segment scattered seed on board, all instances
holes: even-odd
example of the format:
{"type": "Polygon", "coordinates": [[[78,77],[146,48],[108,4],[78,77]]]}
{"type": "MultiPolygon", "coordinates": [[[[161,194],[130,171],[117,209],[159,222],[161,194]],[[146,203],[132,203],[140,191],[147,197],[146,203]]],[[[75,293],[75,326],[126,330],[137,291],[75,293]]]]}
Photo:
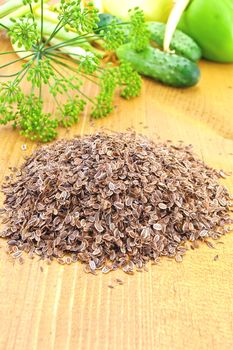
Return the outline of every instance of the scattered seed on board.
{"type": "Polygon", "coordinates": [[[176,255],[175,258],[176,262],[182,262],[183,259],[181,255],[176,255]]]}
{"type": "Polygon", "coordinates": [[[123,285],[124,283],[121,279],[117,278],[116,277],[116,281],[119,285],[123,285]]]}
{"type": "Polygon", "coordinates": [[[89,264],[91,270],[96,270],[96,265],[94,261],[92,259],[91,261],[90,259],[89,264]]]}
{"type": "Polygon", "coordinates": [[[109,267],[105,266],[104,266],[101,271],[106,274],[107,273],[111,271],[111,269],[109,267]]]}
{"type": "Polygon", "coordinates": [[[57,260],[59,264],[64,265],[65,263],[64,259],[60,258],[57,259],[57,260]]]}
{"type": "MultiPolygon", "coordinates": [[[[210,248],[214,247],[208,238],[217,239],[229,232],[229,226],[232,222],[230,215],[232,204],[231,197],[227,189],[218,180],[227,176],[225,172],[215,170],[205,164],[193,154],[192,147],[180,143],[173,145],[171,141],[156,143],[134,132],[118,133],[100,133],[67,140],[61,140],[46,146],[39,148],[29,156],[18,170],[12,167],[1,189],[5,195],[4,208],[0,210],[3,227],[0,236],[8,240],[8,251],[11,256],[20,261],[23,250],[31,257],[36,256],[50,264],[56,259],[60,264],[69,264],[79,261],[85,264],[85,272],[95,274],[99,270],[106,274],[119,268],[128,274],[133,274],[134,270],[147,272],[147,262],[158,262],[159,258],[164,256],[181,262],[186,251],[186,242],[191,241],[191,249],[198,248],[198,241],[205,241],[210,248]]],[[[26,145],[22,145],[22,149],[26,149],[26,145]]]]}
{"type": "Polygon", "coordinates": [[[219,259],[219,255],[217,255],[214,257],[214,261],[217,261],[219,259]]]}
{"type": "Polygon", "coordinates": [[[18,261],[21,266],[24,262],[24,261],[23,257],[19,257],[18,261]]]}
{"type": "Polygon", "coordinates": [[[71,257],[66,257],[65,263],[69,265],[73,262],[72,261],[71,257]]]}
{"type": "Polygon", "coordinates": [[[26,144],[23,144],[21,147],[22,151],[26,151],[27,147],[26,144]]]}
{"type": "Polygon", "coordinates": [[[206,245],[210,248],[215,249],[215,247],[212,242],[208,241],[205,241],[206,245]]]}
{"type": "Polygon", "coordinates": [[[113,285],[109,285],[107,286],[111,289],[114,289],[114,286],[113,285]]]}

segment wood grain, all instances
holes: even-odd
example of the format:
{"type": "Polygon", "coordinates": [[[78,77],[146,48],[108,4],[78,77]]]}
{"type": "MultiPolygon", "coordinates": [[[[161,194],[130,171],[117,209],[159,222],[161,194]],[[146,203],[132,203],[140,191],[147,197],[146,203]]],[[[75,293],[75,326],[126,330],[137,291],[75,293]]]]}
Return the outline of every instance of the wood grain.
{"type": "MultiPolygon", "coordinates": [[[[233,233],[221,239],[225,244],[216,244],[216,249],[212,250],[203,245],[197,250],[188,252],[182,264],[163,259],[160,265],[149,267],[149,272],[137,273],[133,276],[129,276],[119,271],[106,275],[93,276],[85,274],[81,265],[61,266],[56,263],[48,266],[37,260],[29,260],[26,256],[24,265],[13,264],[5,252],[5,241],[0,239],[0,350],[7,350],[101,350],[139,350],[143,349],[164,350],[232,350],[233,343],[233,233]],[[121,278],[124,282],[124,286],[116,286],[115,278],[121,278]],[[108,284],[115,285],[114,289],[109,289],[108,284]],[[219,260],[213,260],[218,253],[219,260]]],[[[115,111],[110,116],[91,125],[87,111],[82,117],[78,125],[67,131],[61,130],[60,136],[69,138],[76,134],[90,133],[99,129],[103,126],[112,130],[125,130],[132,127],[156,140],[172,139],[174,141],[181,139],[186,143],[192,143],[195,150],[204,161],[217,168],[222,168],[228,171],[233,170],[233,66],[201,62],[202,79],[198,86],[187,90],[179,90],[166,87],[149,80],[145,80],[141,96],[130,102],[117,98],[115,111]]],[[[0,183],[9,171],[8,166],[18,166],[29,153],[37,146],[27,141],[9,127],[0,127],[0,183]],[[23,144],[27,145],[27,151],[20,149],[23,144]]],[[[233,194],[233,176],[224,181],[233,194]]],[[[1,39],[1,51],[9,47],[8,42],[1,39]]],[[[93,92],[93,86],[87,85],[88,92],[93,92]]],[[[47,100],[50,107],[52,102],[47,100]]]]}

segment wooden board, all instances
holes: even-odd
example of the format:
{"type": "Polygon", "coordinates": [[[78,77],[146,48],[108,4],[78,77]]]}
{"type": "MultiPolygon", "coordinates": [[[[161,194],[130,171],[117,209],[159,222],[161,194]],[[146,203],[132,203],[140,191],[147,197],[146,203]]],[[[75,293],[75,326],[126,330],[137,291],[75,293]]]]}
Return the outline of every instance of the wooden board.
{"type": "MultiPolygon", "coordinates": [[[[119,271],[106,275],[93,276],[85,274],[81,265],[61,266],[56,263],[48,266],[39,261],[26,258],[24,265],[12,264],[5,252],[5,241],[0,239],[0,350],[109,350],[184,350],[233,350],[233,233],[222,239],[225,244],[217,244],[214,250],[203,245],[197,250],[188,252],[182,264],[164,259],[159,266],[151,266],[147,272],[129,276],[119,271]],[[116,286],[115,279],[120,277],[124,282],[124,286],[116,286]],[[114,289],[109,289],[108,284],[115,285],[114,289]],[[219,255],[219,259],[214,261],[215,255],[219,255]]],[[[125,130],[132,127],[156,140],[172,139],[174,141],[181,139],[186,143],[192,143],[195,150],[204,161],[217,168],[222,168],[228,171],[233,169],[233,66],[201,62],[202,79],[198,86],[187,90],[172,89],[151,81],[145,80],[141,96],[130,102],[117,98],[115,112],[107,118],[95,122],[94,126],[89,123],[89,115],[85,113],[77,126],[68,131],[61,131],[60,137],[69,137],[73,135],[93,132],[103,126],[112,130],[125,130]]],[[[0,183],[9,171],[8,166],[19,166],[26,154],[30,154],[35,145],[21,137],[9,127],[0,127],[0,183]],[[27,151],[20,149],[23,144],[27,145],[27,151]]],[[[233,194],[233,176],[224,181],[233,194]]],[[[8,42],[1,39],[1,51],[9,48],[8,42]]],[[[92,91],[93,87],[88,84],[87,91],[92,91]]]]}

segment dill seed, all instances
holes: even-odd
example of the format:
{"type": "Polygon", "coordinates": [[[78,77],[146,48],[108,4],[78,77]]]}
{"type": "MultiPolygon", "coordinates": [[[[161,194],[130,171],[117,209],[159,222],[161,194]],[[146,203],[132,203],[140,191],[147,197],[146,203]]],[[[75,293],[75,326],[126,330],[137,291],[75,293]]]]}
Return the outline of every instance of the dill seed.
{"type": "Polygon", "coordinates": [[[208,241],[205,241],[206,244],[209,248],[214,249],[215,249],[215,247],[212,242],[208,241]]]}
{"type": "Polygon", "coordinates": [[[219,259],[219,255],[217,255],[214,257],[214,261],[217,261],[219,259]]]}
{"type": "Polygon", "coordinates": [[[18,263],[22,265],[24,263],[24,259],[21,257],[19,257],[18,261],[20,262],[18,263]]]}
{"type": "Polygon", "coordinates": [[[182,262],[182,260],[183,260],[181,255],[176,255],[175,258],[176,262],[182,262]]]}
{"type": "Polygon", "coordinates": [[[26,151],[27,147],[26,144],[23,144],[21,147],[22,151],[26,151]]]}
{"type": "Polygon", "coordinates": [[[89,264],[91,270],[95,270],[96,269],[96,265],[94,261],[92,259],[91,261],[90,259],[89,264]]]}
{"type": "Polygon", "coordinates": [[[0,236],[8,240],[8,254],[22,262],[22,251],[26,252],[31,257],[36,256],[50,264],[56,259],[60,265],[69,264],[79,261],[85,264],[84,270],[88,273],[95,274],[99,270],[106,274],[119,268],[129,275],[135,271],[148,271],[146,266],[149,261],[158,263],[161,256],[173,258],[180,263],[188,248],[186,242],[191,241],[191,250],[199,247],[198,241],[204,241],[211,249],[215,247],[208,239],[218,239],[229,232],[231,223],[230,212],[232,205],[231,197],[228,191],[218,180],[226,177],[225,172],[215,170],[205,164],[193,154],[192,147],[182,144],[174,145],[169,141],[162,143],[155,143],[143,136],[132,132],[107,134],[102,132],[93,135],[58,141],[34,151],[32,155],[25,160],[20,169],[11,168],[11,175],[6,177],[2,190],[5,196],[4,208],[0,210],[3,226],[0,236]]]}
{"type": "Polygon", "coordinates": [[[106,266],[102,268],[102,272],[105,273],[107,273],[111,271],[111,269],[110,269],[106,266]]]}
{"type": "Polygon", "coordinates": [[[124,283],[121,279],[117,278],[116,277],[116,281],[119,285],[123,285],[124,283]]]}

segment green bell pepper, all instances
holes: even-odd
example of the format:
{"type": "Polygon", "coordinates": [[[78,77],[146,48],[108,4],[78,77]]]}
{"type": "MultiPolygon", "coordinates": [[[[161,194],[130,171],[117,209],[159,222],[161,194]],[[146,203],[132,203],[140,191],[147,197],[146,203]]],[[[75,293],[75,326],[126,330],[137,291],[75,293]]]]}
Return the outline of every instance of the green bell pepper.
{"type": "Polygon", "coordinates": [[[220,62],[233,62],[233,0],[178,0],[171,13],[170,25],[168,19],[167,34],[167,42],[164,48],[168,50],[172,34],[171,31],[173,32],[178,22],[178,28],[193,38],[202,49],[203,57],[210,60],[220,62]]]}

